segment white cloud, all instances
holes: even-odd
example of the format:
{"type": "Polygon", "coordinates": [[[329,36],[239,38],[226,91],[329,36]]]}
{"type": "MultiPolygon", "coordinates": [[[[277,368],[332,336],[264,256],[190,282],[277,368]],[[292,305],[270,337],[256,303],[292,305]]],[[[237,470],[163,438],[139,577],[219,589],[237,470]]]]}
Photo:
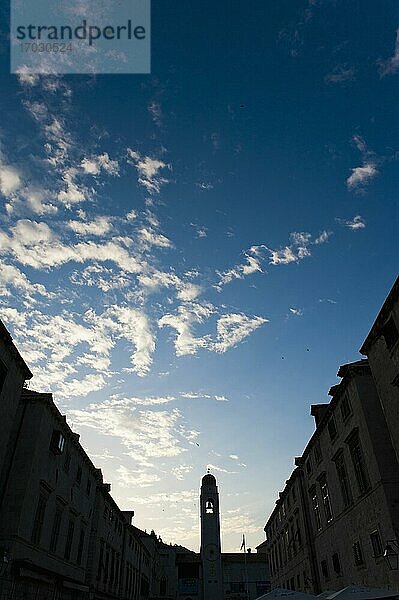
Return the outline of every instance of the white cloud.
{"type": "Polygon", "coordinates": [[[99,216],[93,221],[91,222],[78,221],[70,220],[67,224],[69,228],[79,235],[86,235],[103,236],[111,230],[111,225],[109,217],[99,216]]]}
{"type": "Polygon", "coordinates": [[[394,53],[390,58],[384,61],[379,61],[380,69],[380,73],[382,77],[387,75],[394,74],[399,70],[399,27],[396,31],[396,35],[394,53]]]}
{"type": "Polygon", "coordinates": [[[163,248],[170,248],[172,245],[171,241],[165,236],[161,234],[157,233],[152,230],[144,227],[139,230],[139,235],[142,241],[146,247],[156,246],[163,248]]]}
{"type": "Polygon", "coordinates": [[[131,489],[140,488],[145,488],[151,486],[156,482],[160,481],[160,477],[156,473],[152,473],[146,472],[141,468],[137,470],[130,468],[129,469],[122,465],[120,465],[116,470],[117,475],[117,479],[120,486],[131,489]]]}
{"type": "Polygon", "coordinates": [[[357,215],[351,219],[346,220],[344,219],[337,218],[336,220],[342,225],[347,227],[350,229],[355,230],[362,229],[366,227],[366,223],[361,215],[357,215]]]}
{"type": "Polygon", "coordinates": [[[190,224],[194,229],[196,233],[196,237],[199,238],[203,238],[207,237],[207,228],[203,226],[200,226],[194,223],[190,223],[190,224]]]}
{"type": "Polygon", "coordinates": [[[21,175],[19,171],[15,168],[11,166],[7,165],[0,165],[0,192],[6,197],[8,197],[18,190],[21,185],[21,175]]]}
{"type": "Polygon", "coordinates": [[[176,409],[169,411],[139,410],[127,400],[118,400],[112,399],[96,404],[91,404],[85,409],[71,410],[70,414],[76,426],[83,426],[97,430],[103,435],[119,438],[128,451],[127,454],[132,457],[141,456],[145,458],[173,457],[182,454],[185,449],[182,445],[184,438],[182,434],[185,430],[181,423],[182,417],[180,412],[176,409]]]}
{"type": "Polygon", "coordinates": [[[103,169],[107,174],[115,176],[119,175],[119,166],[118,161],[110,159],[108,153],[104,152],[105,153],[95,156],[87,157],[83,158],[81,162],[81,166],[83,170],[86,174],[94,175],[98,175],[103,169]]]}
{"type": "Polygon", "coordinates": [[[287,264],[298,261],[298,256],[296,255],[291,247],[286,246],[282,249],[278,250],[270,250],[270,264],[274,265],[287,264]]]}
{"type": "Polygon", "coordinates": [[[362,155],[362,165],[353,169],[351,174],[346,181],[348,189],[352,190],[363,189],[378,173],[375,154],[374,152],[368,149],[366,142],[360,135],[356,134],[352,137],[352,142],[362,155]]]}
{"type": "Polygon", "coordinates": [[[128,148],[127,150],[129,159],[131,159],[137,170],[139,175],[139,182],[146,190],[150,194],[159,194],[162,185],[169,181],[160,175],[160,171],[170,167],[161,160],[147,156],[141,156],[138,152],[128,148]]]}
{"type": "Polygon", "coordinates": [[[208,464],[207,466],[207,470],[208,469],[215,472],[220,472],[226,474],[235,474],[238,472],[234,471],[231,471],[223,467],[218,466],[213,464],[208,464]]]}
{"type": "Polygon", "coordinates": [[[245,252],[246,263],[234,267],[222,273],[217,272],[220,278],[216,286],[217,291],[221,291],[221,287],[235,279],[241,279],[256,272],[263,272],[262,264],[268,256],[270,265],[285,265],[299,261],[311,255],[310,247],[313,245],[319,245],[327,241],[333,233],[324,229],[317,238],[313,239],[311,234],[306,232],[292,232],[290,235],[290,243],[282,248],[278,249],[273,249],[264,244],[254,245],[245,252]]]}
{"type": "Polygon", "coordinates": [[[184,480],[185,476],[186,475],[193,470],[193,466],[191,465],[187,465],[183,464],[172,468],[171,472],[174,477],[178,480],[180,481],[184,480]]]}
{"type": "Polygon", "coordinates": [[[0,261],[0,296],[11,296],[10,288],[14,288],[18,293],[30,303],[34,301],[33,296],[38,295],[50,298],[51,294],[46,289],[44,285],[31,283],[25,274],[16,267],[12,265],[6,264],[0,261]]]}
{"type": "MultiPolygon", "coordinates": [[[[259,533],[259,524],[254,521],[247,513],[242,513],[237,515],[229,516],[222,516],[221,523],[221,527],[223,535],[230,534],[236,534],[242,538],[242,533],[245,532],[245,534],[255,533],[259,533]]],[[[237,541],[237,547],[239,544],[237,541]]]]}
{"type": "Polygon", "coordinates": [[[161,405],[168,404],[175,401],[177,397],[171,396],[162,396],[160,397],[141,397],[143,398],[137,397],[125,398],[126,401],[133,406],[157,406],[161,405]]]}
{"type": "Polygon", "coordinates": [[[367,163],[362,166],[358,167],[352,169],[352,173],[347,179],[347,183],[348,189],[354,189],[367,184],[379,173],[374,163],[367,163]]]}
{"type": "Polygon", "coordinates": [[[221,316],[217,322],[217,342],[213,343],[212,347],[216,352],[223,353],[229,349],[234,347],[242,341],[262,325],[268,321],[267,319],[257,316],[253,317],[249,317],[243,314],[233,313],[221,316]]]}
{"type": "Polygon", "coordinates": [[[151,330],[148,318],[142,311],[132,308],[127,308],[114,306],[107,310],[105,314],[107,318],[115,319],[119,327],[119,335],[130,341],[135,349],[131,356],[131,360],[134,372],[141,377],[145,375],[149,372],[152,361],[152,356],[155,350],[155,338],[151,330]]]}
{"type": "Polygon", "coordinates": [[[153,293],[157,292],[162,288],[175,288],[177,293],[176,295],[178,299],[184,302],[192,302],[199,296],[202,290],[200,285],[185,281],[180,278],[173,272],[166,272],[155,270],[148,270],[138,276],[139,282],[143,289],[148,293],[153,293]]]}
{"type": "Polygon", "coordinates": [[[21,264],[30,266],[36,269],[46,269],[59,266],[71,262],[83,263],[90,261],[105,262],[109,261],[115,263],[123,270],[129,273],[140,273],[145,267],[145,262],[130,254],[128,250],[121,245],[120,238],[112,239],[102,244],[97,244],[93,242],[84,242],[73,245],[64,245],[45,222],[38,222],[25,219],[19,221],[11,229],[11,235],[0,232],[0,254],[11,253],[21,264]]]}
{"type": "Polygon", "coordinates": [[[209,305],[203,305],[192,303],[191,304],[183,305],[178,308],[178,312],[174,315],[170,314],[165,315],[159,319],[158,324],[161,328],[167,326],[176,330],[177,334],[175,341],[175,350],[177,356],[196,354],[199,348],[208,346],[208,337],[195,338],[193,334],[193,329],[194,325],[200,324],[212,314],[213,308],[209,305]]]}
{"type": "Polygon", "coordinates": [[[332,233],[331,231],[323,230],[321,234],[315,239],[314,243],[317,245],[327,242],[330,237],[331,237],[332,233]]]}
{"type": "Polygon", "coordinates": [[[219,286],[229,283],[234,279],[242,279],[246,276],[250,275],[256,272],[262,272],[260,261],[257,257],[250,255],[251,249],[246,255],[246,263],[233,267],[233,268],[222,273],[217,273],[220,277],[219,286]]]}
{"type": "Polygon", "coordinates": [[[180,396],[187,399],[206,399],[206,400],[210,399],[218,401],[227,402],[228,402],[228,399],[223,395],[214,395],[208,394],[201,392],[195,392],[189,391],[191,392],[181,392],[180,396]]]}
{"type": "Polygon", "coordinates": [[[20,84],[29,86],[33,86],[37,84],[39,80],[39,76],[35,73],[31,72],[26,65],[21,65],[16,71],[17,78],[20,84]]]}

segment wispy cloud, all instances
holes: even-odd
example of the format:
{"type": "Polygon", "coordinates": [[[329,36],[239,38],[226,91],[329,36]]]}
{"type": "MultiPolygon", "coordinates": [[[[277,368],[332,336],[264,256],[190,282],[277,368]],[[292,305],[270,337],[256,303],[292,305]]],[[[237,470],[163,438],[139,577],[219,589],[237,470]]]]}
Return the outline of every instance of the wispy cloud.
{"type": "Polygon", "coordinates": [[[139,175],[139,182],[149,194],[159,194],[162,185],[169,181],[159,173],[162,171],[171,168],[165,163],[159,159],[148,156],[143,156],[138,152],[130,148],[127,149],[128,155],[128,162],[131,162],[136,168],[139,175]]]}
{"type": "Polygon", "coordinates": [[[353,81],[355,78],[355,71],[354,67],[352,67],[346,64],[339,64],[334,67],[330,73],[325,76],[324,81],[328,84],[337,84],[349,81],[353,81]]]}
{"type": "Polygon", "coordinates": [[[199,348],[207,347],[209,340],[209,336],[199,337],[195,337],[193,333],[194,326],[200,324],[213,313],[213,307],[210,305],[201,305],[197,303],[190,303],[179,307],[177,313],[173,314],[166,314],[158,320],[158,325],[162,328],[168,326],[175,330],[177,334],[174,341],[176,356],[195,355],[199,348]]]}
{"type": "Polygon", "coordinates": [[[351,219],[347,219],[347,220],[339,218],[336,219],[338,223],[350,229],[355,230],[362,229],[366,227],[366,223],[362,216],[360,215],[356,215],[351,219]]]}
{"type": "Polygon", "coordinates": [[[392,56],[386,60],[382,60],[378,61],[380,72],[381,77],[388,75],[395,74],[399,69],[399,27],[396,31],[396,36],[395,43],[394,52],[392,56]]]}
{"type": "Polygon", "coordinates": [[[236,346],[262,325],[268,322],[267,319],[258,316],[250,317],[241,313],[234,313],[221,316],[217,322],[217,341],[212,344],[212,348],[219,353],[223,353],[236,346]]]}
{"type": "Polygon", "coordinates": [[[360,135],[354,135],[352,141],[362,155],[362,165],[352,169],[352,173],[347,179],[346,183],[349,190],[364,190],[364,187],[369,184],[374,177],[378,174],[377,161],[374,152],[368,149],[366,142],[360,135]]]}
{"type": "Polygon", "coordinates": [[[184,435],[187,430],[183,423],[181,413],[176,408],[170,411],[162,410],[140,410],[127,399],[112,399],[96,404],[91,404],[85,409],[70,410],[70,414],[76,426],[92,428],[96,430],[104,436],[110,436],[119,439],[125,447],[128,455],[134,457],[140,455],[147,459],[178,456],[185,451],[186,440],[184,435]]]}
{"type": "Polygon", "coordinates": [[[285,265],[297,262],[311,255],[311,247],[314,245],[319,245],[328,241],[332,234],[331,231],[324,230],[314,239],[311,234],[307,232],[294,232],[290,234],[290,243],[282,248],[274,249],[269,247],[265,244],[255,245],[244,252],[246,262],[233,267],[223,272],[216,271],[220,279],[215,287],[221,292],[222,287],[235,279],[242,279],[257,272],[263,273],[263,263],[267,263],[274,266],[281,265],[285,265]]]}

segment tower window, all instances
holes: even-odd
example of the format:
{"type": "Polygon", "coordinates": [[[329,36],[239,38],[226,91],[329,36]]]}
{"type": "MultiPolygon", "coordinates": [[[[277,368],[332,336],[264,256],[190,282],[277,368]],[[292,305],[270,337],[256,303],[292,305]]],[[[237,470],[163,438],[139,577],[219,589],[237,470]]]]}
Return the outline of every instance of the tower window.
{"type": "Polygon", "coordinates": [[[206,508],[205,506],[206,511],[206,514],[213,514],[214,512],[214,503],[212,499],[208,499],[206,502],[206,508]]]}

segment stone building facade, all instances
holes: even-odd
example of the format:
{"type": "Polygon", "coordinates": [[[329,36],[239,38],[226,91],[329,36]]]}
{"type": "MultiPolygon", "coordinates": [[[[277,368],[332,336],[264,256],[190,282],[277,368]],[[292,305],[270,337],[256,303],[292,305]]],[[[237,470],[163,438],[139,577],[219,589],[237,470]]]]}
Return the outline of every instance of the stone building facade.
{"type": "Polygon", "coordinates": [[[388,427],[391,441],[396,453],[397,460],[399,460],[399,334],[399,276],[382,307],[369,333],[360,350],[361,354],[366,355],[368,359],[388,427]]]}
{"type": "Polygon", "coordinates": [[[51,394],[37,393],[24,387],[24,382],[33,376],[16,349],[7,330],[0,321],[0,409],[3,428],[0,437],[1,506],[0,511],[0,598],[55,598],[59,600],[108,599],[139,600],[159,598],[158,551],[161,544],[155,535],[150,536],[132,525],[133,511],[121,511],[110,494],[110,484],[104,483],[101,471],[95,467],[79,442],[79,435],[72,431],[54,403],[51,394]]]}
{"type": "Polygon", "coordinates": [[[399,571],[390,569],[383,555],[389,541],[397,542],[399,538],[399,472],[398,451],[399,447],[398,374],[399,286],[397,280],[361,350],[368,358],[341,366],[338,372],[341,382],[330,389],[331,402],[311,406],[311,412],[315,420],[315,430],[301,457],[295,459],[296,467],[280,495],[265,527],[267,548],[271,566],[272,586],[317,593],[327,590],[337,590],[351,584],[365,585],[398,591],[399,587],[399,571]]]}

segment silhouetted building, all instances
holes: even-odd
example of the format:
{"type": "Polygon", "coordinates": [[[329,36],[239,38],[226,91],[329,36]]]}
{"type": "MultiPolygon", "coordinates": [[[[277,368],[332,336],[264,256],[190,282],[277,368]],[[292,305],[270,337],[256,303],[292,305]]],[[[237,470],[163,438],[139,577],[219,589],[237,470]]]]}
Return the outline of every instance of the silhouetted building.
{"type": "Polygon", "coordinates": [[[6,329],[0,321],[0,407],[2,427],[0,438],[0,481],[1,485],[0,532],[0,598],[56,598],[60,600],[99,599],[147,599],[159,597],[158,550],[160,543],[155,536],[149,536],[130,523],[135,512],[121,511],[110,494],[110,484],[104,483],[101,471],[94,466],[79,442],[79,435],[72,431],[54,403],[51,394],[34,392],[22,386],[32,375],[14,345],[6,329]]]}
{"type": "MultiPolygon", "coordinates": [[[[182,552],[172,547],[169,550],[175,558],[177,585],[166,580],[166,586],[176,591],[176,596],[169,596],[181,600],[253,600],[270,590],[270,578],[267,554],[246,552],[236,553],[221,553],[219,494],[216,481],[212,474],[208,473],[202,479],[200,495],[201,547],[199,554],[184,550],[182,552]]],[[[173,569],[169,562],[169,573],[173,569]]]]}
{"type": "Polygon", "coordinates": [[[295,459],[296,468],[288,480],[265,527],[273,587],[283,587],[300,591],[318,593],[325,590],[337,590],[351,584],[360,584],[394,590],[399,590],[399,569],[392,570],[383,555],[386,546],[399,554],[399,465],[398,460],[399,438],[399,397],[398,390],[399,358],[399,285],[397,280],[361,350],[369,358],[341,366],[338,373],[342,381],[330,389],[331,401],[324,404],[313,405],[311,412],[315,420],[315,431],[301,456],[295,459]]]}
{"type": "Polygon", "coordinates": [[[376,386],[389,431],[390,438],[396,453],[397,458],[399,462],[399,276],[382,307],[367,337],[360,350],[362,354],[367,356],[376,386]]]}

